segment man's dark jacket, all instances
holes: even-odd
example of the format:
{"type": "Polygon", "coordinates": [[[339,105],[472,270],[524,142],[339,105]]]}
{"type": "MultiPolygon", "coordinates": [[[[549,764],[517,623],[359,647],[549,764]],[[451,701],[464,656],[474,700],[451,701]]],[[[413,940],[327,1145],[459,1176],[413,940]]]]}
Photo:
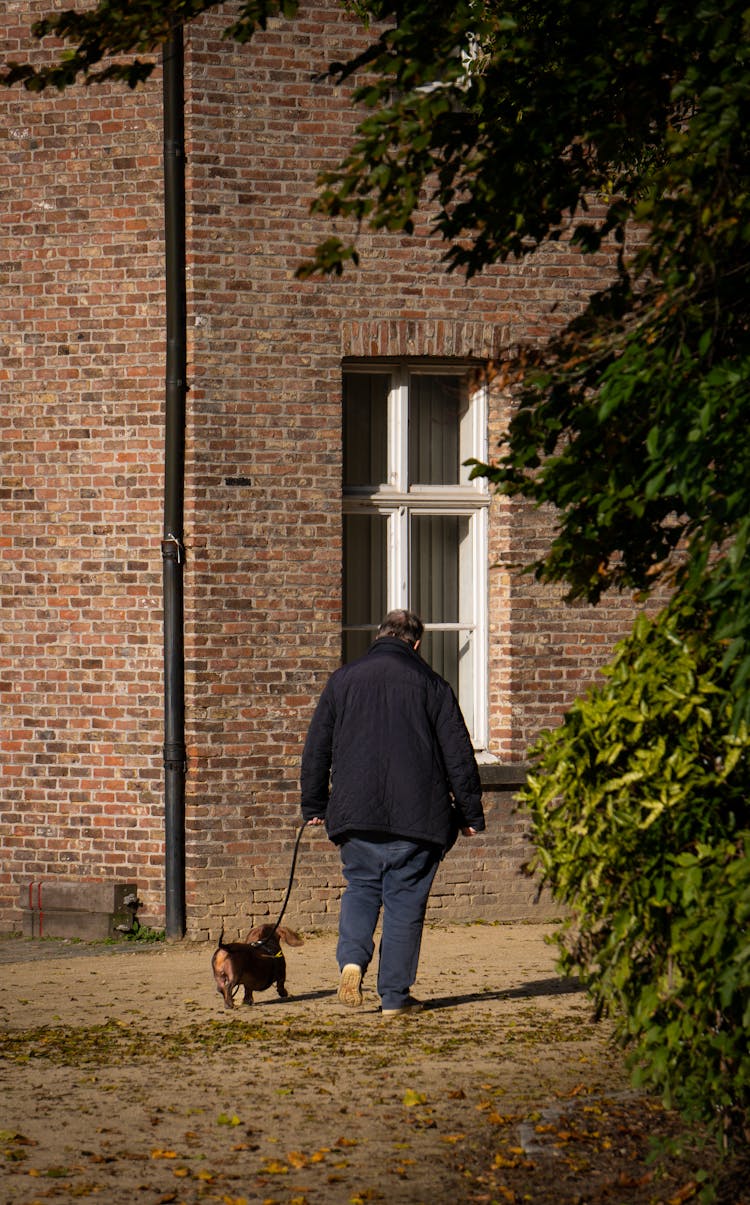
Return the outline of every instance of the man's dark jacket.
{"type": "Polygon", "coordinates": [[[381,833],[450,848],[459,827],[485,828],[479,775],[469,735],[451,686],[422,660],[412,646],[395,637],[379,637],[362,658],[337,670],[328,681],[311,722],[303,752],[301,774],[303,819],[324,818],[330,839],[339,843],[350,833],[381,833]]]}

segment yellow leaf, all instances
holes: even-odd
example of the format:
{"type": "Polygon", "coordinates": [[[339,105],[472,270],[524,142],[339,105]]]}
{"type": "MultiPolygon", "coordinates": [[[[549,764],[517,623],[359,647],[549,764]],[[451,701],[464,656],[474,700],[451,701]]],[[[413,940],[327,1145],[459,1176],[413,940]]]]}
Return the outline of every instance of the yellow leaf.
{"type": "Polygon", "coordinates": [[[277,1160],[270,1160],[264,1164],[262,1169],[265,1174],[288,1174],[289,1169],[287,1165],[277,1160]]]}
{"type": "Polygon", "coordinates": [[[441,1141],[450,1144],[454,1144],[462,1140],[465,1136],[465,1134],[462,1133],[458,1134],[453,1134],[445,1135],[441,1136],[441,1141]]]}
{"type": "Polygon", "coordinates": [[[184,1167],[174,1169],[173,1173],[175,1177],[183,1178],[189,1176],[189,1169],[184,1167]]]}
{"type": "Polygon", "coordinates": [[[288,1162],[292,1167],[299,1168],[307,1166],[308,1160],[306,1156],[302,1152],[296,1151],[292,1151],[287,1153],[286,1157],[288,1162]]]}
{"type": "Polygon", "coordinates": [[[518,1159],[509,1159],[499,1153],[495,1156],[493,1163],[493,1168],[516,1168],[518,1165],[518,1159]]]}
{"type": "Polygon", "coordinates": [[[419,1093],[412,1089],[408,1089],[404,1095],[403,1099],[403,1103],[405,1107],[409,1108],[426,1103],[427,1098],[424,1094],[419,1093]]]}
{"type": "Polygon", "coordinates": [[[151,1150],[151,1159],[173,1159],[177,1158],[177,1154],[175,1151],[158,1149],[151,1150]]]}

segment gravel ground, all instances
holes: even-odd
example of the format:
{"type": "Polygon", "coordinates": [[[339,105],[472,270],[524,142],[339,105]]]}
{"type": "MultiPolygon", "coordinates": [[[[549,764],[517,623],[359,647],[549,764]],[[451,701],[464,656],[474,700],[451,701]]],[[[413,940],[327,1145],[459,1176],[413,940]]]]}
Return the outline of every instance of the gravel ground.
{"type": "MultiPolygon", "coordinates": [[[[700,1173],[712,1160],[692,1142],[655,1165],[648,1161],[649,1137],[679,1132],[675,1118],[632,1090],[605,1023],[595,1023],[579,986],[558,976],[545,925],[467,925],[427,929],[415,993],[428,1004],[421,1015],[384,1021],[371,987],[361,1009],[345,1009],[336,1001],[335,934],[307,934],[302,948],[286,950],[289,999],[263,992],[252,1007],[224,1011],[210,972],[211,947],[188,943],[99,945],[0,939],[0,1200],[15,1205],[94,1198],[112,1205],[218,1202],[228,1205],[357,1205],[371,1200],[391,1203],[528,1202],[546,1205],[679,1205],[698,1198],[700,1173]]],[[[749,1200],[734,1167],[718,1178],[721,1205],[745,1205],[749,1200]]]]}

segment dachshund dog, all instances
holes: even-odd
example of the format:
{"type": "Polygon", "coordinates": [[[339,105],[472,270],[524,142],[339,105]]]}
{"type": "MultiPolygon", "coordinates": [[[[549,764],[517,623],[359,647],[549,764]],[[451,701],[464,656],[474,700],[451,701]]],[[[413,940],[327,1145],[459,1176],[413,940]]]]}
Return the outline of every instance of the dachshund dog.
{"type": "Polygon", "coordinates": [[[217,949],[212,956],[212,968],[218,992],[223,998],[225,1008],[232,1009],[234,996],[240,986],[244,987],[244,1005],[253,1005],[253,992],[266,990],[275,983],[279,997],[286,998],[289,994],[285,986],[286,964],[280,946],[280,941],[294,948],[303,945],[303,938],[293,930],[268,924],[255,926],[248,934],[246,942],[223,943],[223,929],[217,949]]]}

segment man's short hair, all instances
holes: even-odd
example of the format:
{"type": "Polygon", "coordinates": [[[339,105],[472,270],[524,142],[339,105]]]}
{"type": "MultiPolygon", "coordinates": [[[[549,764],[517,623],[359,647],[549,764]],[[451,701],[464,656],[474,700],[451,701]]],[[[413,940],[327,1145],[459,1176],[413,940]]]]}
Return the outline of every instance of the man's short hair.
{"type": "Polygon", "coordinates": [[[405,610],[395,610],[388,613],[382,621],[378,629],[376,638],[387,636],[397,637],[413,646],[421,640],[424,630],[424,625],[420,618],[413,612],[405,610]]]}

